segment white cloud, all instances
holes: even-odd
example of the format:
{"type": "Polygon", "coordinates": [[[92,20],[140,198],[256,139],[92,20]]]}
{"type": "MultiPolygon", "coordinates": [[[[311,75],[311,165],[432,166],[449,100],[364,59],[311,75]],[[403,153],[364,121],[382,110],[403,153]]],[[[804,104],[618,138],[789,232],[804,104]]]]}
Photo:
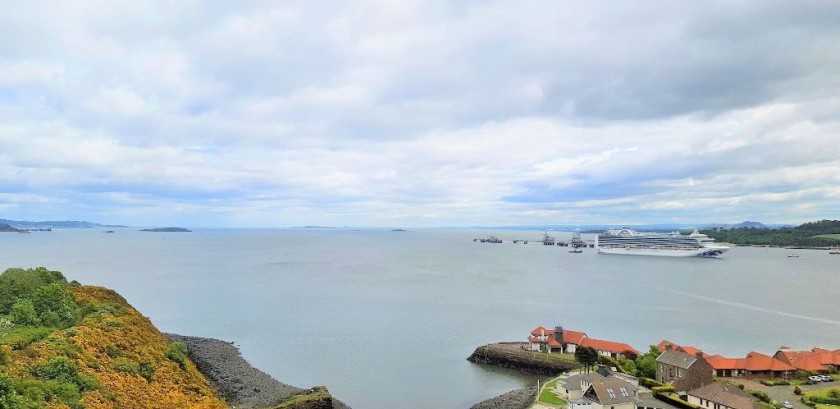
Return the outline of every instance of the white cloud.
{"type": "Polygon", "coordinates": [[[55,217],[97,219],[98,215],[135,220],[189,218],[208,224],[371,224],[432,225],[592,223],[638,220],[734,221],[767,218],[769,222],[796,222],[829,216],[840,185],[836,143],[840,52],[829,46],[838,41],[837,9],[818,2],[805,6],[753,2],[737,8],[725,2],[674,6],[667,2],[628,6],[566,2],[313,2],[305,4],[86,2],[11,5],[0,19],[0,35],[17,41],[0,44],[0,199],[0,206],[22,218],[55,217]]]}

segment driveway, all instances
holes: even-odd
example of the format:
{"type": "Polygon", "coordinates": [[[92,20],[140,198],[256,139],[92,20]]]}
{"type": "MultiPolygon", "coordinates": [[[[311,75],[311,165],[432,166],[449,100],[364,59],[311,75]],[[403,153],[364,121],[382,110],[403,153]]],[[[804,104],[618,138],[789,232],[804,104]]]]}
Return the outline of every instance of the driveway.
{"type": "MultiPolygon", "coordinates": [[[[795,409],[811,409],[800,402],[800,397],[793,393],[795,386],[791,385],[781,386],[766,386],[751,380],[735,378],[729,378],[730,381],[735,384],[744,384],[745,388],[749,390],[764,391],[770,396],[770,398],[779,402],[789,401],[795,409]]],[[[835,381],[810,385],[801,385],[800,387],[803,392],[812,390],[829,388],[838,386],[839,382],[835,381]]]]}

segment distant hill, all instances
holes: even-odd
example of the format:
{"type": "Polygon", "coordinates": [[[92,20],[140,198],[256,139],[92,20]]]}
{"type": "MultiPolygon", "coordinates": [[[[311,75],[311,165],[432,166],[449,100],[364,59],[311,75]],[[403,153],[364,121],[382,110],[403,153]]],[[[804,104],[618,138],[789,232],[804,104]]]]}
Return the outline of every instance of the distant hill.
{"type": "Polygon", "coordinates": [[[7,224],[13,226],[28,228],[50,227],[55,228],[95,228],[104,227],[115,228],[128,227],[121,225],[108,225],[84,221],[74,221],[70,220],[62,221],[20,221],[4,219],[0,219],[0,224],[7,224]]]}
{"type": "Polygon", "coordinates": [[[11,225],[3,223],[0,223],[0,232],[20,232],[20,230],[11,226],[11,225]]]}

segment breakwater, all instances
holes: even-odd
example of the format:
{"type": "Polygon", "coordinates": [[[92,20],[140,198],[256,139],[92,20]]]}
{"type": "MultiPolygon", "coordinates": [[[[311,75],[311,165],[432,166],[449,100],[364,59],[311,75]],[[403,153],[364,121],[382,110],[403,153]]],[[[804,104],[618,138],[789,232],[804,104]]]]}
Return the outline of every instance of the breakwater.
{"type": "Polygon", "coordinates": [[[492,365],[526,372],[534,374],[552,376],[579,368],[580,364],[572,360],[564,359],[548,354],[528,351],[524,350],[525,343],[519,342],[503,342],[479,346],[466,360],[475,363],[492,365]]]}

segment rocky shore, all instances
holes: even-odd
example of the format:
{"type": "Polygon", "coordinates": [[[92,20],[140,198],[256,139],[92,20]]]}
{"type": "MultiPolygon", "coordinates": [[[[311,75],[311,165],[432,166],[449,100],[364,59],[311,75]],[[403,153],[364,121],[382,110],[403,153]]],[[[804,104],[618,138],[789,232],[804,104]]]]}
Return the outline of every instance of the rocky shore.
{"type": "Polygon", "coordinates": [[[277,409],[281,408],[308,409],[350,409],[344,403],[332,398],[325,387],[317,386],[311,389],[302,389],[282,383],[250,365],[242,356],[238,348],[231,343],[216,339],[166,334],[170,341],[180,341],[187,345],[189,358],[196,364],[197,369],[207,377],[213,386],[231,407],[250,409],[277,409]]]}
{"type": "Polygon", "coordinates": [[[502,342],[478,347],[467,360],[474,363],[487,364],[526,372],[539,375],[555,375],[578,368],[580,364],[574,361],[556,358],[552,355],[531,352],[524,349],[525,343],[519,342],[502,342]]]}
{"type": "Polygon", "coordinates": [[[537,390],[536,386],[528,387],[514,390],[499,396],[481,402],[471,407],[471,409],[526,409],[535,401],[537,390]]]}

